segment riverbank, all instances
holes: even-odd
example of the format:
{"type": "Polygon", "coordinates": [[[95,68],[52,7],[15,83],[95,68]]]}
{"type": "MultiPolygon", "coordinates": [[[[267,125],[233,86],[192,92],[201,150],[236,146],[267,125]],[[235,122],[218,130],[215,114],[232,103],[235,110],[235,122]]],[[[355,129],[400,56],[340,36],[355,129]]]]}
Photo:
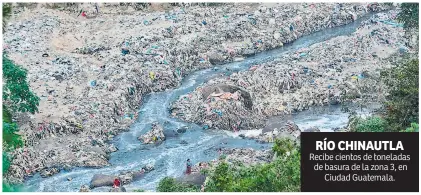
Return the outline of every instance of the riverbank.
{"type": "Polygon", "coordinates": [[[142,95],[176,87],[185,75],[193,71],[226,62],[262,51],[278,47],[301,36],[321,29],[349,23],[357,17],[367,14],[366,4],[343,4],[342,8],[334,4],[276,4],[271,7],[245,4],[229,4],[224,6],[210,7],[195,6],[182,9],[176,7],[169,10],[127,15],[118,15],[108,11],[119,7],[101,7],[101,13],[95,17],[77,17],[77,12],[65,12],[41,7],[24,11],[13,17],[4,36],[4,50],[11,59],[28,70],[28,80],[33,90],[41,99],[39,108],[40,112],[34,115],[18,115],[19,132],[24,136],[26,147],[14,151],[12,165],[6,178],[12,182],[22,182],[24,178],[51,167],[69,168],[74,166],[85,167],[100,167],[109,165],[108,159],[110,153],[117,149],[106,142],[128,127],[137,119],[138,108],[142,103],[142,95]],[[131,54],[123,55],[121,48],[128,48],[131,54]],[[268,26],[273,26],[273,32],[268,33],[268,26]],[[215,36],[224,38],[215,42],[215,36]]]}
{"type": "Polygon", "coordinates": [[[212,79],[192,92],[183,96],[172,105],[172,115],[186,121],[201,124],[205,129],[212,128],[236,131],[241,130],[261,128],[265,127],[266,121],[269,117],[287,115],[307,109],[313,106],[335,105],[345,101],[357,101],[362,99],[373,102],[382,102],[386,91],[380,81],[380,70],[392,67],[393,62],[388,59],[393,55],[399,55],[409,51],[405,44],[404,31],[401,25],[396,22],[397,11],[393,10],[386,13],[377,14],[368,20],[363,22],[353,35],[336,37],[287,54],[283,57],[269,62],[258,64],[250,64],[249,70],[227,75],[222,75],[218,78],[212,79]]]}

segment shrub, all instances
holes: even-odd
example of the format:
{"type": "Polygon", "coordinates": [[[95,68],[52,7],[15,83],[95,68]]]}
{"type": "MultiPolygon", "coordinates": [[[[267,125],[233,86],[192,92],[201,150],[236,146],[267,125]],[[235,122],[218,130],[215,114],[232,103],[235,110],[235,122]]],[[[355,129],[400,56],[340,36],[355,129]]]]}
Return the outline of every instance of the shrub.
{"type": "Polygon", "coordinates": [[[389,93],[387,97],[386,107],[387,109],[385,118],[388,123],[388,131],[398,131],[407,127],[413,122],[418,122],[419,116],[418,110],[419,106],[419,69],[419,63],[417,59],[413,59],[411,60],[405,61],[396,67],[386,71],[382,71],[382,76],[385,83],[389,89],[389,93]]]}
{"type": "Polygon", "coordinates": [[[283,155],[297,147],[294,141],[290,140],[292,139],[282,138],[284,139],[276,139],[272,149],[273,152],[278,155],[283,155]]]}
{"type": "Polygon", "coordinates": [[[30,89],[29,85],[26,80],[27,78],[27,74],[26,70],[21,68],[22,67],[17,66],[10,60],[5,56],[3,54],[3,68],[2,66],[3,74],[3,82],[5,83],[3,87],[3,103],[7,102],[7,104],[11,109],[11,111],[16,112],[16,111],[23,112],[29,112],[33,114],[38,111],[39,99],[30,89]]]}
{"type": "Polygon", "coordinates": [[[417,123],[411,123],[411,126],[404,130],[399,131],[401,132],[419,132],[419,124],[417,123]]]}
{"type": "Polygon", "coordinates": [[[164,177],[159,183],[157,189],[158,192],[198,192],[201,190],[197,187],[192,185],[183,184],[178,182],[173,178],[169,177],[164,177]]]}
{"type": "Polygon", "coordinates": [[[301,183],[300,180],[300,152],[298,147],[292,140],[286,139],[279,140],[275,140],[275,144],[272,150],[278,155],[273,162],[265,164],[260,164],[247,167],[242,165],[229,164],[225,162],[221,162],[209,176],[209,180],[206,184],[205,191],[210,192],[266,192],[299,191],[301,183]]]}
{"type": "MultiPolygon", "coordinates": [[[[275,144],[272,150],[278,155],[274,161],[269,163],[250,166],[246,166],[236,163],[230,164],[222,160],[214,169],[209,170],[206,185],[204,190],[207,192],[280,192],[284,191],[288,192],[300,190],[301,183],[300,178],[300,150],[293,140],[286,139],[282,139],[280,140],[275,140],[275,144]]],[[[174,178],[166,177],[160,181],[156,191],[163,192],[197,192],[201,190],[197,187],[179,183],[174,178]]]]}
{"type": "Polygon", "coordinates": [[[401,12],[399,13],[397,18],[398,20],[399,21],[404,23],[404,28],[418,28],[419,24],[419,3],[402,3],[401,8],[401,12]]]}
{"type": "Polygon", "coordinates": [[[23,146],[23,142],[20,136],[16,134],[14,134],[18,131],[18,127],[16,123],[9,123],[3,122],[3,141],[7,147],[3,149],[5,149],[6,152],[9,149],[13,149],[18,147],[22,147],[23,146]]]}
{"type": "Polygon", "coordinates": [[[385,120],[380,117],[376,116],[374,116],[358,121],[358,122],[355,127],[354,131],[359,132],[384,132],[385,130],[386,124],[387,124],[385,120]]]}

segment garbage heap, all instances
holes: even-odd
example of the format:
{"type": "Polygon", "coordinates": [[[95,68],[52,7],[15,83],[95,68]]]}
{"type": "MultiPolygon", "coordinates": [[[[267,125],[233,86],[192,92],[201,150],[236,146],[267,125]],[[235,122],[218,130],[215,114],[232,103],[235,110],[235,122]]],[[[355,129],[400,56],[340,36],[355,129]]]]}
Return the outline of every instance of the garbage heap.
{"type": "Polygon", "coordinates": [[[280,127],[270,128],[265,127],[260,134],[256,135],[251,134],[250,136],[249,134],[243,135],[245,134],[240,134],[241,137],[251,139],[264,143],[271,143],[275,141],[276,139],[288,137],[292,140],[296,140],[300,138],[301,132],[301,131],[297,125],[292,121],[287,121],[284,125],[280,127]]]}
{"type": "Polygon", "coordinates": [[[154,166],[150,164],[149,164],[145,166],[139,171],[125,171],[120,173],[118,177],[123,182],[121,183],[125,185],[130,183],[133,181],[140,179],[144,176],[145,176],[144,174],[148,173],[154,170],[154,166]]]}
{"type": "Polygon", "coordinates": [[[204,128],[212,128],[236,131],[242,129],[262,128],[266,119],[271,116],[282,115],[304,110],[312,106],[319,106],[336,104],[349,100],[361,98],[364,94],[361,92],[376,92],[371,95],[374,99],[385,91],[380,91],[379,74],[380,70],[393,66],[388,57],[411,51],[404,46],[404,31],[401,25],[394,21],[398,11],[390,11],[386,13],[379,13],[362,24],[357,31],[348,36],[340,36],[287,54],[283,57],[261,64],[252,65],[249,70],[213,79],[186,95],[180,97],[171,107],[173,116],[190,122],[202,124],[204,128]],[[212,94],[208,96],[208,88],[216,88],[213,86],[230,86],[229,90],[214,90],[212,94]],[[253,104],[245,104],[246,100],[253,104]]]}
{"type": "Polygon", "coordinates": [[[79,190],[79,192],[90,192],[90,188],[86,185],[82,185],[79,190]]]}
{"type": "Polygon", "coordinates": [[[235,148],[231,149],[225,148],[223,150],[222,148],[222,153],[225,157],[225,161],[233,163],[234,162],[240,162],[246,165],[253,165],[271,162],[273,157],[273,152],[270,150],[256,150],[249,148],[235,148]]]}
{"type": "MultiPolygon", "coordinates": [[[[98,13],[94,4],[71,5],[69,9],[52,9],[42,6],[26,9],[16,7],[3,36],[4,53],[17,64],[28,70],[28,80],[32,89],[41,99],[38,113],[34,115],[20,114],[16,116],[25,145],[10,154],[13,160],[6,178],[11,182],[22,182],[24,177],[53,166],[64,167],[81,166],[96,167],[108,165],[108,153],[112,151],[106,141],[110,140],[136,120],[138,108],[142,103],[142,95],[176,87],[185,75],[195,70],[230,61],[239,60],[254,53],[278,47],[303,35],[325,28],[346,24],[367,13],[389,8],[381,4],[330,4],[326,3],[314,4],[302,3],[298,4],[226,4],[219,6],[200,6],[161,8],[147,12],[128,11],[120,14],[123,8],[116,5],[100,4],[98,13]]],[[[248,119],[256,114],[240,107],[231,107],[230,110],[239,110],[248,119]]],[[[238,128],[240,120],[236,118],[223,124],[232,128],[238,128]]],[[[260,123],[260,116],[247,126],[260,123]]],[[[236,117],[228,112],[222,112],[223,116],[236,117]]],[[[240,94],[239,99],[245,99],[244,94],[240,94]]],[[[262,110],[261,104],[255,105],[262,110]]],[[[209,124],[213,127],[221,125],[209,124]]]]}
{"type": "Polygon", "coordinates": [[[198,163],[192,167],[192,172],[200,172],[201,169],[207,169],[213,167],[221,162],[233,163],[237,163],[239,162],[246,166],[261,164],[271,162],[274,156],[273,150],[257,150],[250,148],[221,148],[220,154],[218,158],[208,162],[204,162],[198,163]]]}
{"type": "Polygon", "coordinates": [[[137,138],[141,141],[146,144],[157,143],[164,141],[165,141],[165,136],[163,132],[163,128],[160,124],[156,123],[154,123],[152,124],[152,128],[150,131],[143,135],[137,138]]]}

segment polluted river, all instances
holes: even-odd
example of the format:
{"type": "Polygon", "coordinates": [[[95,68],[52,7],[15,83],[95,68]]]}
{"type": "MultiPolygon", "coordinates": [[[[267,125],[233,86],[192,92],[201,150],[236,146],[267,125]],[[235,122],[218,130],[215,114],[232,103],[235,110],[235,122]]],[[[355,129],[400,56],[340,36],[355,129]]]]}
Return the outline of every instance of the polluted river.
{"type": "MultiPolygon", "coordinates": [[[[193,164],[203,161],[210,161],[218,156],[217,149],[222,147],[227,148],[248,148],[261,149],[270,148],[272,144],[264,144],[248,139],[243,139],[233,132],[217,130],[203,130],[201,126],[184,122],[171,117],[168,108],[180,95],[184,95],[210,79],[216,77],[222,73],[235,72],[248,69],[253,65],[281,57],[287,52],[292,52],[319,42],[322,42],[337,36],[349,35],[356,30],[362,21],[367,19],[373,14],[367,14],[367,16],[360,18],[351,24],[324,30],[302,37],[291,43],[281,48],[257,54],[242,61],[230,63],[212,68],[197,71],[186,76],[178,88],[150,94],[144,98],[143,104],[139,111],[139,118],[127,131],[117,135],[112,142],[119,150],[111,154],[110,159],[111,166],[100,168],[74,168],[70,170],[63,170],[59,173],[47,178],[43,178],[38,174],[25,180],[24,191],[65,192],[78,191],[81,185],[88,185],[94,174],[117,175],[122,171],[139,170],[147,164],[153,164],[155,169],[142,178],[124,186],[129,191],[136,189],[142,189],[148,191],[155,191],[157,185],[161,179],[167,176],[176,177],[182,176],[185,170],[185,159],[191,159],[193,164]],[[182,127],[188,127],[187,132],[177,135],[168,135],[166,140],[158,145],[144,145],[137,138],[145,133],[150,129],[153,122],[160,122],[167,133],[182,127]]],[[[341,112],[341,106],[328,106],[321,108],[315,108],[292,115],[292,119],[302,130],[311,127],[317,127],[322,131],[331,131],[336,128],[345,126],[348,122],[349,113],[341,112]]],[[[91,191],[108,191],[109,188],[99,187],[91,191]]]]}

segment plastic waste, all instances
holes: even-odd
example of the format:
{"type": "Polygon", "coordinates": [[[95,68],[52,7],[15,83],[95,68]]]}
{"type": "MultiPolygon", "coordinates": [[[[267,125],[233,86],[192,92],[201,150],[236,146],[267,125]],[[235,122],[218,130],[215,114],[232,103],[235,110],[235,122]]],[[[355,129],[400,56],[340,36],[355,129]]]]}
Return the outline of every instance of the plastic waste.
{"type": "Polygon", "coordinates": [[[91,87],[95,87],[96,85],[96,80],[92,80],[91,82],[90,80],[90,85],[91,87]]]}

